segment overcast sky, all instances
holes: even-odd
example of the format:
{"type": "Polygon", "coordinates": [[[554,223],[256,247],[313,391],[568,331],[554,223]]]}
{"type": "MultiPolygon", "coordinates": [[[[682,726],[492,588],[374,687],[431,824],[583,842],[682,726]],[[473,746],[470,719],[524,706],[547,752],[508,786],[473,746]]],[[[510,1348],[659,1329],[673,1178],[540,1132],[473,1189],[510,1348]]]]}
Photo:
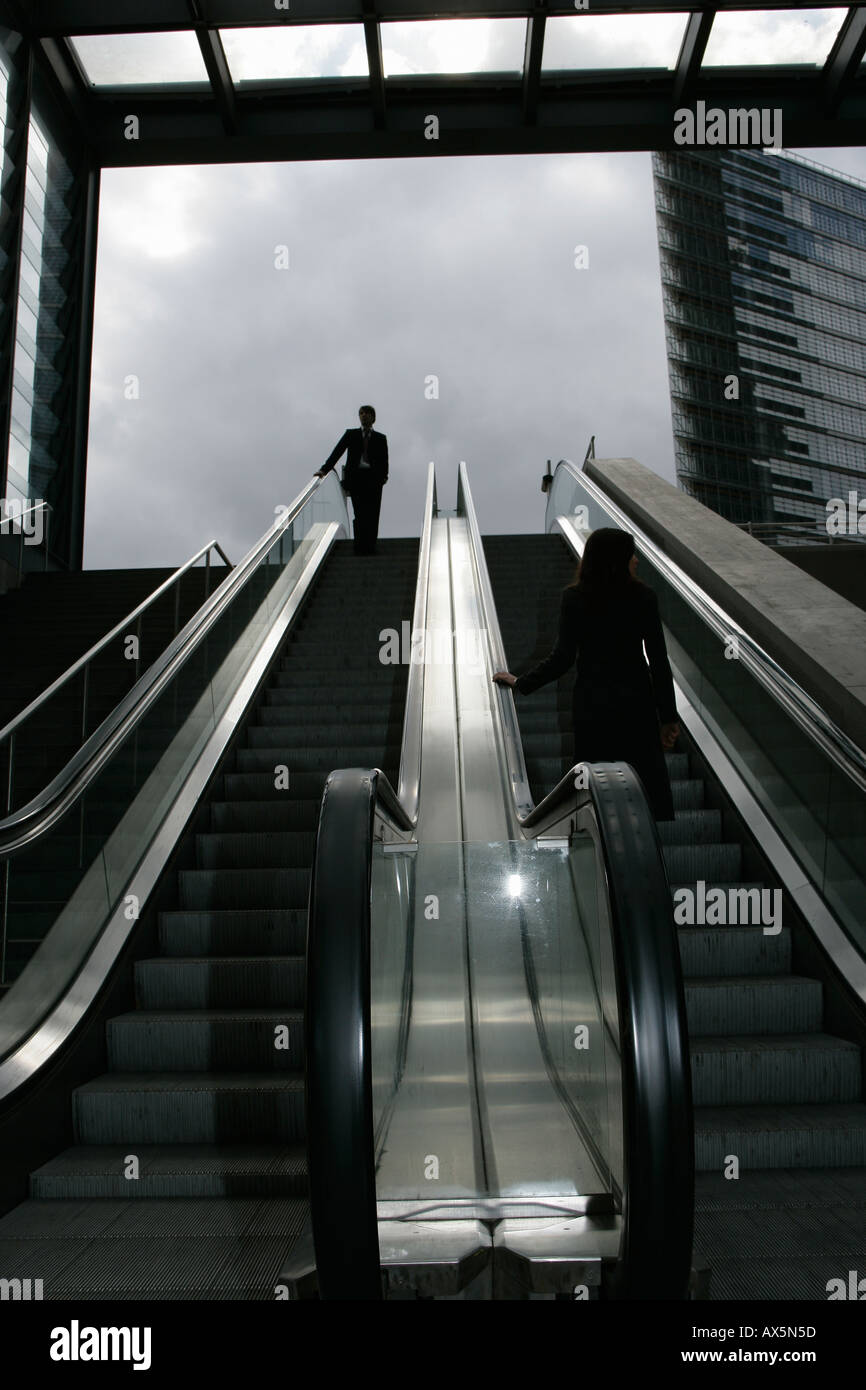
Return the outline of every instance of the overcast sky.
{"type": "MultiPolygon", "coordinates": [[[[581,459],[593,433],[598,456],[633,456],[673,482],[673,449],[650,157],[649,153],[400,160],[105,170],[102,179],[85,537],[86,566],[178,565],[213,536],[236,562],[271,523],[275,505],[291,501],[368,400],[389,440],[391,476],[383,498],[381,535],[418,535],[428,461],[435,461],[440,504],[454,506],[458,461],[467,460],[482,532],[539,531],[545,514],[539,482],[547,459],[581,459]],[[425,381],[437,376],[439,399],[427,399],[425,381]],[[575,247],[587,247],[588,266],[576,268],[575,247]]],[[[866,181],[865,151],[811,150],[806,156],[866,181]]]]}

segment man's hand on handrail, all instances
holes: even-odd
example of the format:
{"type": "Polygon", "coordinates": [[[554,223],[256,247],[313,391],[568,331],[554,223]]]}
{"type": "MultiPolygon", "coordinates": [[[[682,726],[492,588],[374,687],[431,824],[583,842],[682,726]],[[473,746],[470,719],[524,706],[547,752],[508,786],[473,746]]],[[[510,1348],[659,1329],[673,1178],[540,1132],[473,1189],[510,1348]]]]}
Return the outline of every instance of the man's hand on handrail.
{"type": "Polygon", "coordinates": [[[509,686],[516,685],[517,677],[505,671],[500,671],[493,674],[492,679],[495,683],[509,686]]]}

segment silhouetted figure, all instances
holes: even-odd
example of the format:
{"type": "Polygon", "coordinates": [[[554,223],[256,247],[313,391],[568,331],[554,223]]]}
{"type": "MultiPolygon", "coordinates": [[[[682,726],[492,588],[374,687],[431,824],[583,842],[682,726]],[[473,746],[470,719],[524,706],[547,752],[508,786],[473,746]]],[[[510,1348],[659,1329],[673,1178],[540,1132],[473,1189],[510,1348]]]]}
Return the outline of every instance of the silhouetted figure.
{"type": "Polygon", "coordinates": [[[337,445],[316,475],[321,477],[331,470],[344,452],[348,451],[341,485],[352,501],[354,516],[354,549],[357,554],[375,554],[382,489],[388,478],[388,450],[386,436],[372,429],[376,416],[373,406],[365,405],[359,408],[360,429],[346,429],[337,445]]]}
{"type": "Polygon", "coordinates": [[[673,802],[664,751],[673,747],[679,732],[672,678],[655,593],[635,577],[637,562],[632,535],[610,527],[594,531],[587,541],[576,581],[563,591],[558,640],[550,655],[518,679],[506,672],[497,672],[492,679],[512,686],[525,696],[563,675],[577,658],[577,676],[573,696],[575,762],[625,761],[638,772],[656,820],[674,819],[673,802]]]}

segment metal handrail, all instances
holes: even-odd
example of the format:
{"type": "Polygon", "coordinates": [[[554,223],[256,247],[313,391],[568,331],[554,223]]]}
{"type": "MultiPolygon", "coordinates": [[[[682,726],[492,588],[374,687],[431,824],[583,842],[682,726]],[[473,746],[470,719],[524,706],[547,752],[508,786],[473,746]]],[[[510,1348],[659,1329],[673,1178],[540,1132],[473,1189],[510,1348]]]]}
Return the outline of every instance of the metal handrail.
{"type": "MultiPolygon", "coordinates": [[[[277,536],[260,560],[256,575],[279,554],[280,566],[268,574],[268,594],[252,593],[249,624],[245,591],[237,594],[244,610],[239,652],[224,654],[220,643],[208,682],[181,728],[168,730],[167,761],[157,765],[78,887],[33,957],[13,984],[0,1009],[0,1107],[58,1055],[84,1019],[137,929],[125,908],[131,888],[142,905],[149,899],[188,825],[190,813],[205,793],[298,615],[324,560],[338,536],[349,531],[348,515],[334,480],[332,517],[306,536],[287,567],[283,565],[283,537],[277,536]]],[[[0,860],[4,873],[9,873],[9,857],[0,860]]]]}
{"type": "Polygon", "coordinates": [[[324,480],[313,477],[286,511],[256,543],[221,586],[205,603],[53,780],[24,807],[0,820],[0,854],[11,855],[32,844],[51,828],[73,805],[163,692],[177,671],[184,665],[256,570],[261,560],[288,528],[324,480]]]}
{"type": "MultiPolygon", "coordinates": [[[[760,644],[665,553],[617,504],[607,497],[597,483],[568,460],[561,460],[557,466],[569,472],[624,530],[629,531],[677,593],[710,629],[725,642],[734,634],[738,642],[739,660],[755,677],[810,738],[860,790],[866,791],[866,754],[831,718],[826,712],[760,644]]],[[[560,525],[560,529],[567,534],[567,527],[560,525]]]]}
{"type": "MultiPolygon", "coordinates": [[[[418,822],[421,762],[421,737],[425,672],[424,664],[410,661],[405,706],[397,799],[413,825],[418,822]]],[[[425,509],[419,546],[418,572],[413,617],[413,632],[426,631],[432,524],[437,509],[435,470],[432,461],[429,465],[425,499],[425,509]]]]}
{"type": "MultiPolygon", "coordinates": [[[[118,623],[0,730],[0,743],[11,736],[29,717],[46,703],[77,673],[90,665],[93,659],[116,637],[127,630],[130,624],[137,622],[147,609],[174,585],[178,585],[175,606],[175,625],[179,619],[179,581],[203,556],[207,556],[205,598],[209,597],[210,583],[210,551],[215,550],[230,569],[231,563],[219,543],[213,538],[162,583],[145,599],[118,623]]],[[[82,716],[82,725],[86,717],[87,686],[85,684],[85,707],[82,716]]]]}
{"type": "MultiPolygon", "coordinates": [[[[461,461],[458,474],[458,512],[465,516],[489,651],[493,670],[507,670],[507,660],[469,482],[465,463],[461,461]]],[[[499,694],[500,723],[505,745],[507,767],[516,816],[521,827],[534,806],[528,778],[514,699],[511,688],[497,683],[496,688],[499,694]]]]}

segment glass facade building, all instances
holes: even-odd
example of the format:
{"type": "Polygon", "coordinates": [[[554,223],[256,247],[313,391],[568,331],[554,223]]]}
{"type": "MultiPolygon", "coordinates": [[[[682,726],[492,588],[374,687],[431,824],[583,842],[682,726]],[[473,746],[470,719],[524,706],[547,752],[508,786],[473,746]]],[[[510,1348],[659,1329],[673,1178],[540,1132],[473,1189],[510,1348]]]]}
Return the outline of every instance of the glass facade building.
{"type": "Polygon", "coordinates": [[[736,148],[654,153],[653,168],[677,477],[683,490],[735,523],[760,523],[766,539],[827,539],[828,501],[866,490],[866,186],[796,157],[736,148]]]}
{"type": "Polygon", "coordinates": [[[21,512],[39,503],[47,503],[45,547],[20,552],[27,565],[77,568],[81,562],[97,198],[99,174],[81,138],[70,130],[68,119],[33,62],[32,49],[11,31],[0,28],[0,333],[0,429],[5,445],[0,456],[0,553],[18,551],[13,531],[21,512]]]}

